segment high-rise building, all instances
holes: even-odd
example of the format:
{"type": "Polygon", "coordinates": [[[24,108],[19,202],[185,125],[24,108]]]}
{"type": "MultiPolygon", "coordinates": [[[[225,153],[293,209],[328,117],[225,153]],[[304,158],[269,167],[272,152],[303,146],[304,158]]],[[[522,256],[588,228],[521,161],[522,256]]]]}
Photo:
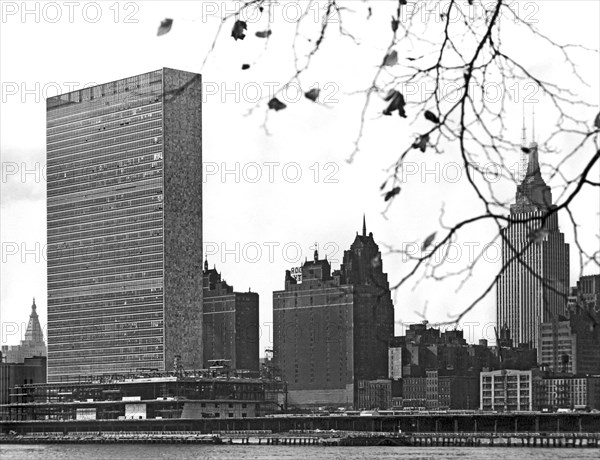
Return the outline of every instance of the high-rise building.
{"type": "Polygon", "coordinates": [[[314,260],[305,262],[301,268],[301,283],[287,271],[284,290],[273,292],[274,350],[274,360],[288,386],[288,402],[292,405],[324,405],[354,407],[359,407],[359,381],[369,381],[388,378],[388,345],[394,330],[394,313],[387,275],[383,272],[380,252],[371,232],[367,235],[364,223],[362,235],[357,234],[349,250],[344,252],[343,262],[339,270],[331,271],[331,266],[327,259],[320,259],[316,250],[314,260]]]}
{"type": "Polygon", "coordinates": [[[44,338],[43,331],[39,322],[35,297],[31,306],[31,311],[25,335],[19,345],[3,345],[2,348],[3,361],[7,363],[23,363],[26,358],[46,356],[47,352],[46,345],[44,338]]]}
{"type": "Polygon", "coordinates": [[[586,375],[600,375],[600,358],[599,354],[600,346],[600,318],[590,312],[578,311],[570,314],[568,319],[560,316],[540,325],[540,340],[538,350],[538,361],[539,365],[554,373],[564,373],[586,375]]]}
{"type": "Polygon", "coordinates": [[[528,160],[526,174],[517,188],[516,203],[510,206],[510,224],[502,230],[502,258],[503,270],[500,274],[497,286],[497,327],[507,327],[511,332],[514,345],[527,344],[533,349],[538,345],[539,325],[557,315],[565,313],[569,291],[569,247],[564,240],[564,236],[559,230],[557,212],[552,212],[553,206],[551,190],[542,178],[538,159],[538,146],[533,142],[528,149],[528,160]]]}
{"type": "Polygon", "coordinates": [[[600,274],[582,276],[577,282],[576,287],[571,287],[571,294],[569,298],[569,311],[576,314],[581,313],[600,314],[600,274]]]}
{"type": "Polygon", "coordinates": [[[203,316],[203,339],[204,367],[208,368],[212,361],[224,361],[231,369],[259,371],[259,294],[252,292],[234,292],[233,287],[228,285],[216,268],[210,269],[206,260],[204,267],[203,316]]]}
{"type": "Polygon", "coordinates": [[[177,363],[187,368],[202,367],[202,176],[201,75],[165,68],[152,72],[56,96],[47,100],[47,233],[48,301],[48,382],[76,379],[81,375],[113,374],[144,369],[171,370],[177,363]]]}

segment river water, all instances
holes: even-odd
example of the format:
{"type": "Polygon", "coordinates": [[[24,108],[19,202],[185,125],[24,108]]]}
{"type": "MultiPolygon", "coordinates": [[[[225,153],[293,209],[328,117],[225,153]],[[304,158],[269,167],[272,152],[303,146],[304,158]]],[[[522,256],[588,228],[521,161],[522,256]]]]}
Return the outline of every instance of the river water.
{"type": "Polygon", "coordinates": [[[379,459],[422,460],[444,459],[478,460],[585,459],[600,459],[600,450],[587,448],[540,448],[436,447],[333,447],[311,446],[266,446],[244,445],[183,445],[161,444],[81,444],[77,445],[53,444],[41,445],[0,445],[0,459],[54,460],[77,459],[93,460],[100,459],[128,459],[141,460],[145,459],[210,460],[304,460],[317,460],[321,459],[336,460],[379,459]]]}

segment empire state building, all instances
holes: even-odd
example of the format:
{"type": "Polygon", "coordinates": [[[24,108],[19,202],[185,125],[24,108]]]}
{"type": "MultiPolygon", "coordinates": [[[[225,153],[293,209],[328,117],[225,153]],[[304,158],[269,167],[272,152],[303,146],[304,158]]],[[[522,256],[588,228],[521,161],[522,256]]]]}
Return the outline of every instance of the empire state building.
{"type": "Polygon", "coordinates": [[[510,213],[511,223],[502,230],[502,261],[504,269],[499,278],[497,288],[497,328],[506,327],[510,330],[514,345],[525,343],[534,348],[538,347],[539,326],[559,314],[565,314],[569,285],[569,245],[565,243],[564,236],[559,230],[557,213],[548,214],[554,207],[550,188],[541,176],[538,157],[538,146],[533,142],[528,149],[527,171],[517,188],[515,204],[511,204],[510,213]]]}

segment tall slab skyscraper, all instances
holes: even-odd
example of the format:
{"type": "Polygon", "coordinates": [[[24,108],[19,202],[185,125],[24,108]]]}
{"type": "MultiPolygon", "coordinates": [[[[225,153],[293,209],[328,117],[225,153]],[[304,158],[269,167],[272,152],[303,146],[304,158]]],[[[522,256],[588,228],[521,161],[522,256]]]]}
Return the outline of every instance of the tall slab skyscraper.
{"type": "Polygon", "coordinates": [[[48,289],[48,382],[76,379],[80,376],[122,373],[142,369],[170,370],[176,361],[186,368],[200,368],[202,364],[202,184],[201,75],[165,68],[160,70],[60,95],[47,99],[47,243],[48,289]]]}
{"type": "Polygon", "coordinates": [[[564,236],[559,230],[557,213],[547,214],[553,207],[551,191],[541,176],[537,145],[533,142],[528,149],[528,158],[526,174],[517,188],[516,203],[511,205],[510,216],[515,221],[502,230],[502,263],[506,268],[499,278],[497,288],[497,325],[499,329],[505,326],[509,328],[514,345],[527,342],[534,349],[538,344],[540,323],[549,321],[558,314],[565,314],[569,290],[569,245],[565,243],[564,236]]]}

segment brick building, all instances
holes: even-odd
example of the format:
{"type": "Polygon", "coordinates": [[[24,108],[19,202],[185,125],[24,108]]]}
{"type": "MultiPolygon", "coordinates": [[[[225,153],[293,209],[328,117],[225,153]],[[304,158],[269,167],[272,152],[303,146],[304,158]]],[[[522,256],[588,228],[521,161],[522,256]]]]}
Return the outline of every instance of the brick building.
{"type": "Polygon", "coordinates": [[[207,260],[205,262],[203,276],[204,285],[203,300],[203,361],[205,369],[211,365],[210,361],[223,360],[229,365],[231,369],[259,371],[259,294],[251,292],[234,292],[233,287],[228,285],[216,268],[209,269],[207,260]]]}
{"type": "Polygon", "coordinates": [[[393,335],[394,314],[387,276],[383,271],[380,252],[371,232],[367,235],[364,223],[362,235],[357,234],[349,250],[344,252],[343,262],[339,270],[332,271],[329,261],[319,258],[316,250],[313,260],[305,262],[301,268],[302,282],[297,281],[287,270],[284,290],[273,292],[274,350],[274,359],[288,385],[289,404],[303,406],[316,405],[358,407],[358,381],[384,379],[388,376],[388,343],[393,335]]]}

